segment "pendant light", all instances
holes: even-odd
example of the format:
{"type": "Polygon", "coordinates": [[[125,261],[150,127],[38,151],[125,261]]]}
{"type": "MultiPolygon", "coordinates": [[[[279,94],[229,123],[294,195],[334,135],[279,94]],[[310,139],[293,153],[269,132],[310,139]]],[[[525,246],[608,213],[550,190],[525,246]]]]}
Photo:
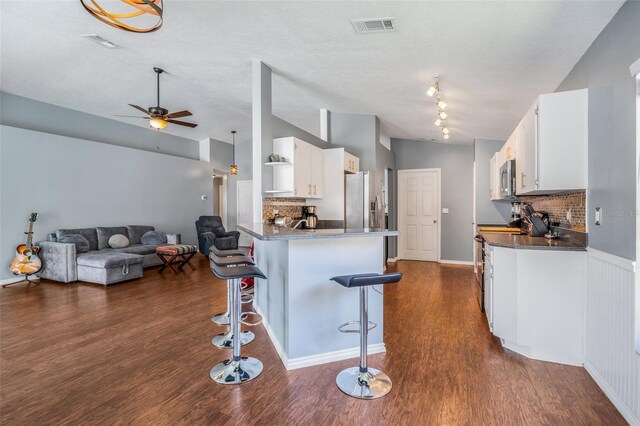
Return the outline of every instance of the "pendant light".
{"type": "Polygon", "coordinates": [[[234,129],[232,132],[231,130],[232,138],[232,163],[230,166],[230,174],[233,175],[237,175],[238,171],[238,167],[235,163],[235,136],[236,132],[234,129]]]}

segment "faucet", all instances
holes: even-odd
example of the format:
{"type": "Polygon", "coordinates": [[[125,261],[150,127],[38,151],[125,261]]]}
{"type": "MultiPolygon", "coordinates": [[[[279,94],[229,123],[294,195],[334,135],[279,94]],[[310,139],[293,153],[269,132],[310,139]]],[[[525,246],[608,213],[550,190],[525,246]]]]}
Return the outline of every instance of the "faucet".
{"type": "Polygon", "coordinates": [[[297,229],[297,227],[303,223],[306,225],[308,225],[308,223],[306,219],[302,219],[300,220],[296,223],[297,224],[293,226],[292,229],[297,229]]]}

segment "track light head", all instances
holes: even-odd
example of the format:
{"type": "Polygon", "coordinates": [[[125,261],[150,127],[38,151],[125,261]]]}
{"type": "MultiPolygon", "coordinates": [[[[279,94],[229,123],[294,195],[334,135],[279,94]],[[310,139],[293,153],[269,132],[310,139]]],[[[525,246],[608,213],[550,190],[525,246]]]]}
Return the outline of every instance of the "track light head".
{"type": "Polygon", "coordinates": [[[434,80],[435,80],[433,84],[429,87],[426,93],[427,93],[427,95],[431,97],[432,96],[437,92],[439,92],[439,77],[435,75],[434,80]]]}

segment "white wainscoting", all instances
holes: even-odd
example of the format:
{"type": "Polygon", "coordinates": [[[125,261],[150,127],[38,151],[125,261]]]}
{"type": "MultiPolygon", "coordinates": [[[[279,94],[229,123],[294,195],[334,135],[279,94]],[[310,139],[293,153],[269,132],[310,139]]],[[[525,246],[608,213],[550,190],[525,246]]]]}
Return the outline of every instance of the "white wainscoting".
{"type": "Polygon", "coordinates": [[[636,317],[640,312],[635,312],[636,296],[636,262],[593,249],[588,249],[586,301],[585,367],[590,374],[629,423],[633,425],[640,425],[640,356],[635,349],[635,344],[637,321],[636,317]]]}

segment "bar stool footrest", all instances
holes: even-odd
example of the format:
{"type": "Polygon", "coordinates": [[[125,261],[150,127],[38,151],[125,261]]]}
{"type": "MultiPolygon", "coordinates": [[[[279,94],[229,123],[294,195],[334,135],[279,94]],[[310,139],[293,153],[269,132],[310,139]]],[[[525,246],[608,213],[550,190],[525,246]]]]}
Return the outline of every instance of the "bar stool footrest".
{"type": "Polygon", "coordinates": [[[241,318],[241,323],[250,327],[256,326],[262,323],[263,319],[261,315],[254,312],[243,312],[241,318]],[[253,322],[249,321],[246,321],[246,319],[252,317],[257,317],[257,320],[253,322]]]}
{"type": "MultiPolygon", "coordinates": [[[[345,323],[338,327],[338,330],[343,333],[360,333],[360,321],[355,320],[357,321],[350,321],[345,323]],[[356,325],[356,327],[354,328],[348,328],[352,326],[353,326],[356,325]]],[[[371,321],[368,321],[368,331],[369,331],[377,327],[377,324],[371,321]]]]}

